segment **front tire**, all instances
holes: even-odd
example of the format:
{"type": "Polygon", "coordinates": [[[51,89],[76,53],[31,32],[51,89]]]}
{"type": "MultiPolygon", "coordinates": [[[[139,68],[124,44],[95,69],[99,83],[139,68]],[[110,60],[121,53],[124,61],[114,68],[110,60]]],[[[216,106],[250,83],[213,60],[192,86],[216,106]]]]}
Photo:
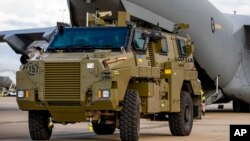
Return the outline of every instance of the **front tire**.
{"type": "Polygon", "coordinates": [[[169,116],[169,122],[170,130],[173,136],[186,136],[190,135],[192,129],[193,123],[193,114],[194,116],[193,109],[193,104],[192,100],[191,95],[187,92],[182,91],[180,97],[180,105],[181,111],[178,113],[171,113],[169,116]]]}
{"type": "Polygon", "coordinates": [[[116,126],[114,125],[104,124],[92,123],[94,132],[98,135],[110,135],[114,133],[115,132],[116,126]]]}
{"type": "Polygon", "coordinates": [[[122,141],[138,141],[139,137],[140,127],[140,99],[138,94],[137,91],[133,90],[127,90],[123,101],[122,108],[120,115],[120,137],[122,141]]]}
{"type": "Polygon", "coordinates": [[[32,139],[33,140],[49,140],[51,136],[52,132],[53,126],[50,126],[50,117],[48,113],[49,112],[43,111],[29,111],[29,128],[30,136],[32,139]]]}

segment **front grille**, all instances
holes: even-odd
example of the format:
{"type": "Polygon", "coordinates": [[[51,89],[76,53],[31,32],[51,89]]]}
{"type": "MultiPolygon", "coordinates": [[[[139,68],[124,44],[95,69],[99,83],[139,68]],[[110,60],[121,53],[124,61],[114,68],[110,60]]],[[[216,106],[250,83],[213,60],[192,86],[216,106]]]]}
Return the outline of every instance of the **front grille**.
{"type": "Polygon", "coordinates": [[[80,63],[76,62],[65,62],[63,63],[45,63],[45,89],[44,87],[45,93],[45,99],[51,101],[73,101],[80,100],[80,63]]]}

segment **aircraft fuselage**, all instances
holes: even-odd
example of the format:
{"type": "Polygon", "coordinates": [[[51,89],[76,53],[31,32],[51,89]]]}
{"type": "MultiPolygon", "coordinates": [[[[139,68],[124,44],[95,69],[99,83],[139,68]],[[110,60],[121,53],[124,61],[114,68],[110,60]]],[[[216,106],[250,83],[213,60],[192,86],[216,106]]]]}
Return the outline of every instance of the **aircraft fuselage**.
{"type": "Polygon", "coordinates": [[[244,27],[244,23],[238,24],[232,22],[233,19],[223,14],[219,11],[209,2],[205,0],[186,0],[185,2],[181,0],[160,0],[156,1],[146,0],[128,0],[157,14],[163,17],[176,23],[186,23],[190,24],[190,29],[185,32],[189,34],[194,42],[195,46],[195,57],[200,66],[206,70],[211,79],[215,79],[219,75],[219,86],[223,89],[224,93],[232,98],[236,98],[245,102],[250,103],[250,84],[248,80],[250,72],[249,65],[246,61],[250,59],[250,56],[246,49],[245,43],[243,37],[238,37],[239,33],[244,27]]]}

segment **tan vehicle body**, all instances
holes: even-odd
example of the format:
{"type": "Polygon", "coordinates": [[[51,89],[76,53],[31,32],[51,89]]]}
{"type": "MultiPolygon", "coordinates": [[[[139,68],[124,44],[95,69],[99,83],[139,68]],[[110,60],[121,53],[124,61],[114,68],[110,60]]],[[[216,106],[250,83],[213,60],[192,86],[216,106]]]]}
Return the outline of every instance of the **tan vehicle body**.
{"type": "Polygon", "coordinates": [[[140,102],[140,113],[141,117],[153,116],[162,113],[166,114],[177,113],[181,112],[180,94],[184,91],[191,96],[193,103],[194,115],[195,119],[200,117],[200,98],[201,86],[198,80],[198,73],[195,69],[193,55],[193,46],[190,40],[170,33],[149,31],[139,28],[131,28],[131,32],[128,39],[128,46],[117,52],[110,50],[95,50],[92,52],[70,52],[58,51],[54,53],[42,53],[39,59],[31,61],[23,65],[22,69],[17,72],[17,90],[24,90],[24,98],[17,97],[17,102],[21,110],[28,111],[42,111],[47,113],[51,118],[54,123],[71,123],[89,121],[93,123],[98,122],[98,123],[114,125],[116,128],[120,128],[119,117],[124,99],[127,90],[132,90],[139,94],[140,102]],[[143,46],[144,50],[136,50],[132,42],[136,31],[141,32],[143,36],[148,36],[143,46]],[[105,89],[109,96],[104,98],[102,94],[105,89]],[[179,39],[183,44],[178,43],[179,39]]]}

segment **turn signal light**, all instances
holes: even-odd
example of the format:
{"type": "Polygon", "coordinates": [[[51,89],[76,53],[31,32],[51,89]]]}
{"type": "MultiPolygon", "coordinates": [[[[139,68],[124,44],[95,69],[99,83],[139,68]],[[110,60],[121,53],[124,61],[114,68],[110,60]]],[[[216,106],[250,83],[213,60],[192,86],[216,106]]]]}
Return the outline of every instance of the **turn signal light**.
{"type": "Polygon", "coordinates": [[[97,96],[98,98],[102,98],[102,91],[100,90],[98,90],[97,96]]]}
{"type": "Polygon", "coordinates": [[[29,90],[26,90],[25,93],[25,98],[29,98],[29,90]]]}

